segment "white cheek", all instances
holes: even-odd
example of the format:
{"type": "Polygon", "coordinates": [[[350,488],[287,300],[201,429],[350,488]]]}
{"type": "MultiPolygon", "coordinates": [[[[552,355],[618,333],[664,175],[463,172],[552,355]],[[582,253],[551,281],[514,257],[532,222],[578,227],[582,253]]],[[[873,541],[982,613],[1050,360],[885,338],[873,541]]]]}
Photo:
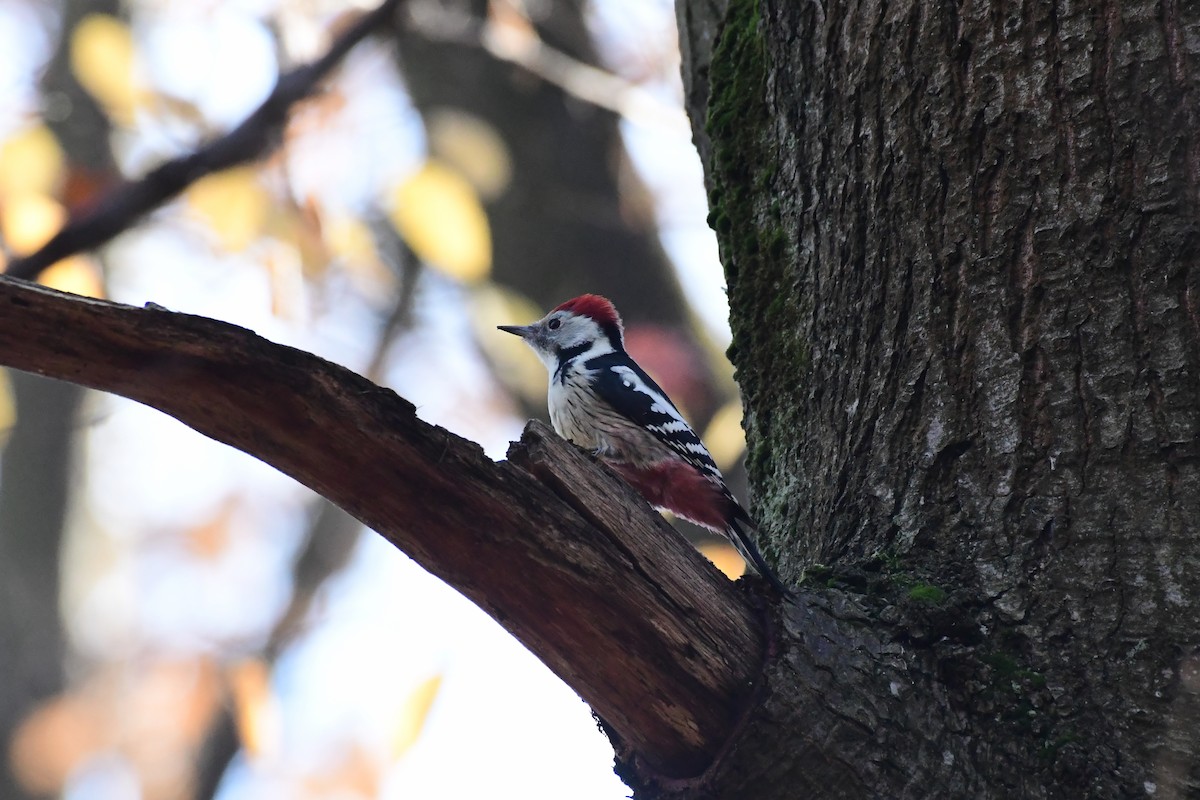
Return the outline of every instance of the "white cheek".
{"type": "Polygon", "coordinates": [[[557,367],[557,356],[553,353],[545,351],[539,348],[533,348],[535,352],[546,368],[549,373],[553,374],[557,367]]]}

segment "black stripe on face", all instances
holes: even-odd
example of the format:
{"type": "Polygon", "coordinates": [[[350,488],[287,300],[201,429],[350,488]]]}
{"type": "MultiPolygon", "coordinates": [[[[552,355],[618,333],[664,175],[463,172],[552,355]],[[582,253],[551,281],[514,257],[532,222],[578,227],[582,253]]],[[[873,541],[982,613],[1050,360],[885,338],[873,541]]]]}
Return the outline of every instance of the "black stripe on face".
{"type": "Polygon", "coordinates": [[[581,355],[589,349],[590,344],[585,343],[566,348],[559,348],[557,352],[558,364],[554,374],[555,380],[561,380],[565,366],[573,359],[581,355]]]}

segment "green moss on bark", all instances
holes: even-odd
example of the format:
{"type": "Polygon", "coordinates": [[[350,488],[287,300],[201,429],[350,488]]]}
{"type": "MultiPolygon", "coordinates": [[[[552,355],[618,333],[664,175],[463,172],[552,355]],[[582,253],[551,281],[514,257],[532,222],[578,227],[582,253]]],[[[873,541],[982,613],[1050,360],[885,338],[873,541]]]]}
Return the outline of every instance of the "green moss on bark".
{"type": "Polygon", "coordinates": [[[729,291],[733,342],[728,355],[736,367],[747,405],[746,423],[750,449],[748,465],[753,483],[758,487],[760,516],[764,522],[787,519],[789,480],[779,478],[780,459],[788,454],[772,444],[782,431],[795,435],[796,393],[803,384],[808,362],[807,342],[799,331],[804,299],[797,290],[794,275],[795,237],[782,222],[786,217],[777,198],[781,147],[768,105],[769,63],[759,0],[732,0],[716,42],[710,73],[710,98],[705,128],[713,144],[709,223],[717,233],[729,291]]]}
{"type": "Polygon", "coordinates": [[[718,234],[731,295],[739,274],[755,266],[760,256],[757,193],[773,169],[774,160],[769,155],[767,128],[770,122],[765,101],[767,74],[764,43],[760,31],[761,18],[757,0],[732,0],[715,45],[711,73],[710,99],[705,128],[713,144],[713,188],[710,194],[710,224],[718,234]]]}
{"type": "Polygon", "coordinates": [[[908,598],[914,601],[932,604],[940,604],[946,600],[947,595],[945,591],[939,587],[934,585],[921,583],[914,586],[908,591],[908,598]]]}

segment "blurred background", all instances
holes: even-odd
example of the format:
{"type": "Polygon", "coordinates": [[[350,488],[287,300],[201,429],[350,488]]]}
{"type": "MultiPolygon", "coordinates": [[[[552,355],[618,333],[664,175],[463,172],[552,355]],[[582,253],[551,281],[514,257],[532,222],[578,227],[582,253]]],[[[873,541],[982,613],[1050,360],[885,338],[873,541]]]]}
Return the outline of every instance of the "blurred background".
{"type": "MultiPolygon", "coordinates": [[[[272,798],[621,798],[629,793],[611,771],[612,751],[582,701],[488,617],[379,538],[276,471],[135,403],[8,371],[0,382],[0,797],[129,800],[272,798]]],[[[609,295],[626,317],[629,347],[697,425],[742,494],[740,406],[723,351],[728,342],[723,285],[698,162],[683,111],[672,0],[413,0],[404,19],[354,50],[320,92],[295,108],[278,148],[262,163],[206,177],[99,252],[66,259],[42,273],[40,281],[68,291],[216,317],[345,364],[413,401],[424,419],[479,442],[498,460],[529,417],[545,417],[545,371],[517,339],[495,332],[495,324],[527,322],[585,290],[609,295]]],[[[270,92],[278,75],[315,57],[371,3],[319,0],[0,0],[0,265],[36,249],[75,211],[96,207],[111,187],[218,136],[246,117],[270,92]]],[[[732,550],[687,532],[731,576],[742,570],[732,550]]]]}

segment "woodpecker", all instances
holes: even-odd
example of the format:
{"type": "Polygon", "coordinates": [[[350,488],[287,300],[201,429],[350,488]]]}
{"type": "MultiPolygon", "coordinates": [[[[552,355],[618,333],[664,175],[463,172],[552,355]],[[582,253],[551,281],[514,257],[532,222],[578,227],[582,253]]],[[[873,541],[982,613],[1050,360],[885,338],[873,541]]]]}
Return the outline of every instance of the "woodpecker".
{"type": "Polygon", "coordinates": [[[734,498],[705,445],[665,393],[625,351],[622,322],[612,302],[600,295],[586,294],[562,303],[539,321],[523,326],[501,325],[498,329],[521,337],[534,350],[549,371],[548,405],[552,424],[558,435],[588,450],[613,469],[652,505],[728,538],[746,562],[785,596],[789,592],[767,564],[746,531],[756,528],[750,516],[734,498]]]}

